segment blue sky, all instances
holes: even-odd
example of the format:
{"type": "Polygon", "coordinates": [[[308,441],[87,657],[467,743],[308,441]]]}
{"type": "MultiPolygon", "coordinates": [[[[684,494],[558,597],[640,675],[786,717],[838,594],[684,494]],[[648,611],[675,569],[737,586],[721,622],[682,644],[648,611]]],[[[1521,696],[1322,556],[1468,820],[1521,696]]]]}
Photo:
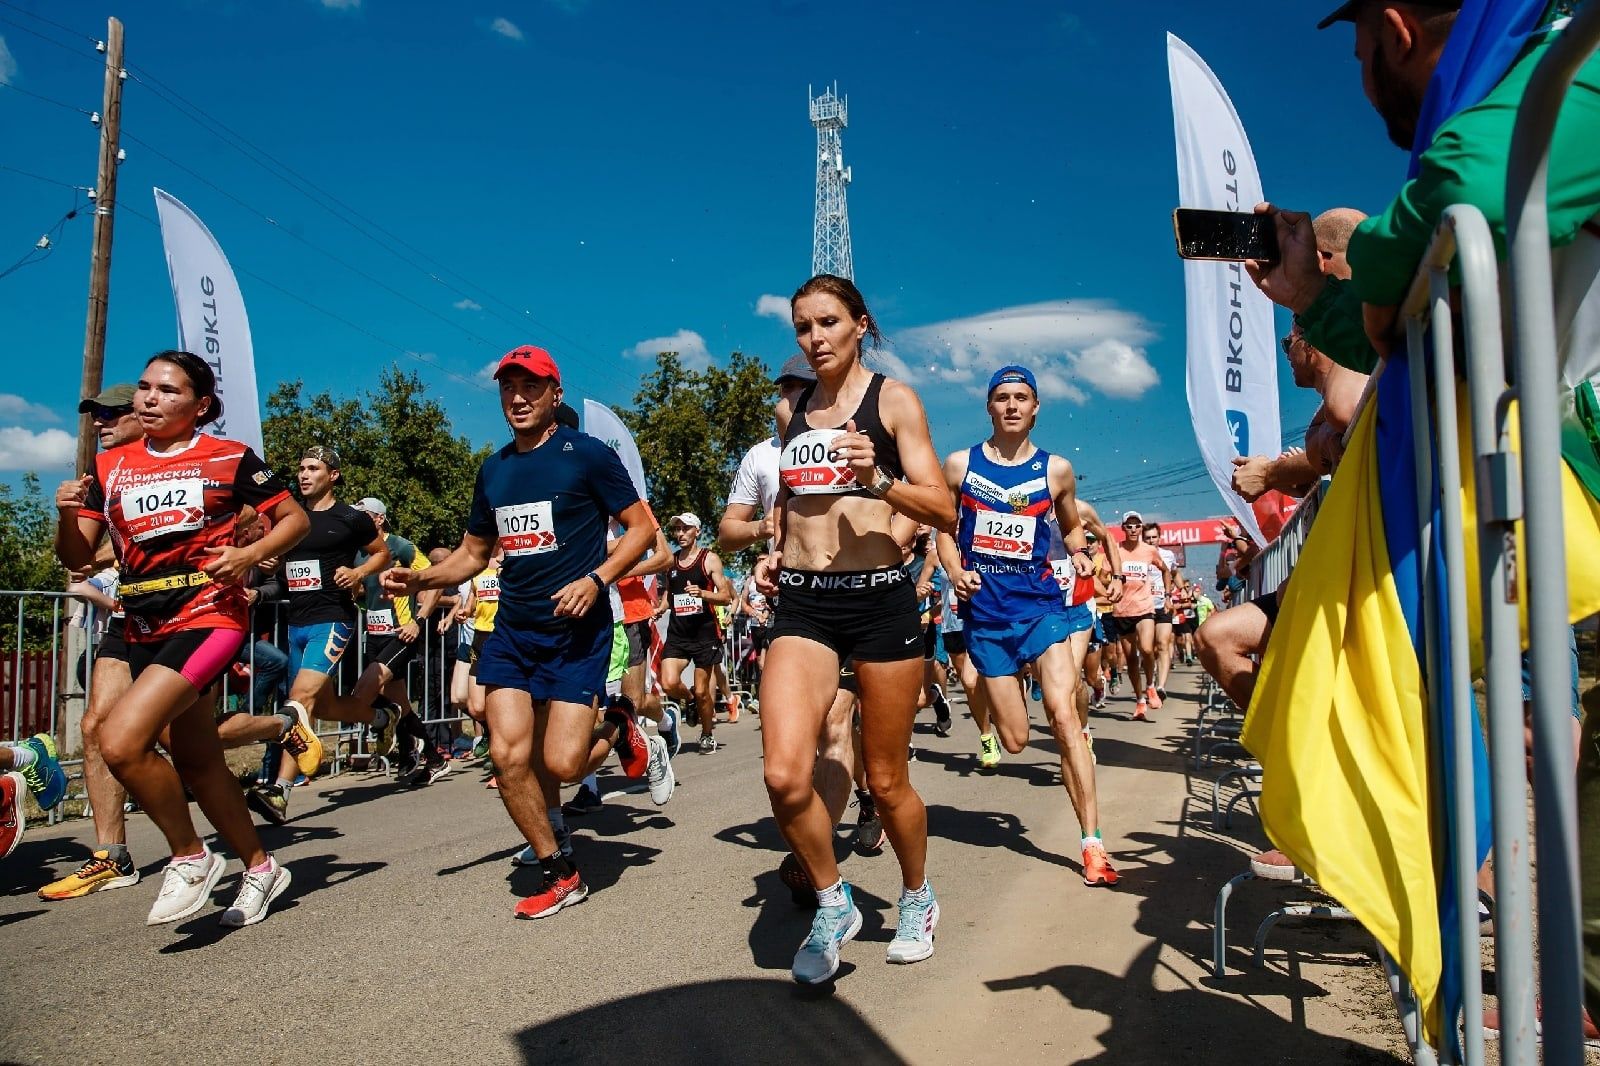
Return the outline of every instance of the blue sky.
{"type": "MultiPolygon", "coordinates": [[[[1075,461],[1088,499],[1176,518],[1222,513],[1204,480],[1141,496],[1097,491],[1155,467],[1199,463],[1185,401],[1182,269],[1172,250],[1170,212],[1177,198],[1164,31],[1184,37],[1219,73],[1249,129],[1268,195],[1290,207],[1382,209],[1406,166],[1362,96],[1349,27],[1313,30],[1334,0],[1121,3],[1057,2],[821,4],[807,0],[671,5],[613,0],[172,0],[3,0],[0,20],[0,165],[68,184],[93,185],[97,134],[84,116],[25,94],[98,110],[103,66],[92,45],[113,13],[126,23],[128,79],[107,357],[107,381],[130,378],[146,355],[175,341],[174,314],[157,231],[150,187],[165,187],[204,218],[243,277],[263,395],[284,378],[347,395],[393,361],[419,372],[462,432],[483,443],[504,434],[482,367],[516,343],[545,343],[563,365],[569,394],[625,406],[652,353],[667,343],[699,361],[743,349],[775,365],[795,349],[786,320],[765,313],[809,274],[815,138],[806,116],[806,87],[837,83],[851,105],[845,145],[857,280],[924,398],[941,452],[972,444],[988,431],[980,399],[940,378],[950,340],[999,365],[1015,349],[1058,375],[1036,438],[1075,461]],[[389,234],[396,256],[184,116],[160,91],[185,99],[389,234]]],[[[92,220],[85,212],[65,225],[50,257],[0,279],[0,330],[7,368],[0,386],[0,478],[34,467],[54,480],[77,398],[92,220]]],[[[71,190],[0,168],[0,271],[20,256],[74,204],[71,190]]],[[[1308,422],[1315,401],[1295,394],[1281,361],[1285,430],[1308,422]]]]}

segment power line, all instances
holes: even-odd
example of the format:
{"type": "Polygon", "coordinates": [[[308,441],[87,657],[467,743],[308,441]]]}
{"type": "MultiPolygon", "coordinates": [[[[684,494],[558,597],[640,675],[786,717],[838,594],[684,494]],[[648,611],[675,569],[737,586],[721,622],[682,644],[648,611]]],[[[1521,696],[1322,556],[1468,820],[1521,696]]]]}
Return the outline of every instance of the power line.
{"type": "MultiPolygon", "coordinates": [[[[80,58],[103,65],[96,55],[90,53],[86,53],[78,46],[66,44],[50,36],[5,16],[0,14],[0,22],[11,26],[16,29],[80,58]]],[[[95,38],[87,38],[90,42],[94,42],[95,38]]]]}
{"type": "Polygon", "coordinates": [[[51,20],[19,5],[11,0],[0,0],[0,6],[7,7],[27,17],[92,43],[98,43],[98,39],[72,27],[51,20]]]}
{"type": "Polygon", "coordinates": [[[0,280],[26,266],[33,265],[49,257],[54,250],[66,223],[77,216],[80,206],[75,194],[73,207],[56,222],[22,258],[0,272],[0,280]]]}
{"type": "Polygon", "coordinates": [[[130,64],[130,76],[155,96],[258,166],[403,263],[419,271],[430,280],[458,296],[470,299],[473,294],[442,278],[439,272],[454,278],[487,300],[509,310],[515,318],[487,308],[488,313],[522,332],[531,325],[562,342],[600,371],[630,373],[630,368],[618,358],[601,356],[578,340],[537,319],[527,309],[521,309],[455,271],[322,188],[267,151],[188,100],[145,69],[130,64]],[[396,245],[433,266],[436,270],[423,265],[395,247],[396,245]]]}
{"type": "Polygon", "coordinates": [[[23,170],[4,164],[0,164],[0,170],[9,172],[38,181],[64,188],[87,192],[91,190],[91,187],[73,184],[23,170]]]}
{"type": "Polygon", "coordinates": [[[73,111],[85,116],[92,117],[93,113],[87,109],[28,90],[9,82],[0,82],[0,88],[4,88],[60,108],[73,111]]]}
{"type": "MultiPolygon", "coordinates": [[[[436,370],[445,375],[481,391],[492,392],[497,391],[481,381],[456,372],[370,330],[363,326],[300,295],[248,269],[234,266],[236,272],[272,289],[280,294],[353,330],[384,346],[436,370]]],[[[159,230],[160,226],[157,220],[123,202],[117,206],[119,211],[127,213],[159,230]]]]}

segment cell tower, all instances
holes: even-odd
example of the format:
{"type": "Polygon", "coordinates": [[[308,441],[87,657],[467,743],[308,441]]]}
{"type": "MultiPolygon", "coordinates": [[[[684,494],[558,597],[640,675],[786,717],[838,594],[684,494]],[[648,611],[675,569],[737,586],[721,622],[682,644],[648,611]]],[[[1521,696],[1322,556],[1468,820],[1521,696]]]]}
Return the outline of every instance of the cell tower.
{"type": "Polygon", "coordinates": [[[812,274],[828,273],[853,280],[853,264],[846,194],[852,171],[843,164],[841,131],[848,125],[847,100],[839,97],[836,84],[819,96],[812,96],[808,86],[809,115],[817,133],[817,164],[812,274]]]}

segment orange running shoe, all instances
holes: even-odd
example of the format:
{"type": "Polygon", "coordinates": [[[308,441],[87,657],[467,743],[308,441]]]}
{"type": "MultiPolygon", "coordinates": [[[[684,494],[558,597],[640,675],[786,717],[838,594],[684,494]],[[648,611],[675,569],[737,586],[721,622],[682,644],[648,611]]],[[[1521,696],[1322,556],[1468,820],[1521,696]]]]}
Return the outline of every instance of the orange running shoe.
{"type": "Polygon", "coordinates": [[[1136,704],[1133,720],[1138,721],[1143,721],[1147,720],[1147,705],[1146,700],[1140,699],[1136,704]]]}
{"type": "Polygon", "coordinates": [[[565,907],[575,905],[587,898],[589,891],[575,868],[568,876],[554,879],[548,873],[546,882],[539,892],[521,901],[515,908],[515,916],[520,919],[537,919],[553,915],[565,907]]]}
{"type": "Polygon", "coordinates": [[[1146,693],[1146,702],[1148,703],[1150,710],[1159,710],[1162,705],[1162,700],[1154,687],[1149,687],[1146,693]]]}
{"type": "Polygon", "coordinates": [[[1115,885],[1118,880],[1118,875],[1111,865],[1103,845],[1098,839],[1083,847],[1082,855],[1084,884],[1091,886],[1102,884],[1109,886],[1115,885]]]}
{"type": "Polygon", "coordinates": [[[731,724],[738,721],[740,714],[740,700],[737,696],[728,698],[726,702],[727,718],[727,722],[731,724]]]}

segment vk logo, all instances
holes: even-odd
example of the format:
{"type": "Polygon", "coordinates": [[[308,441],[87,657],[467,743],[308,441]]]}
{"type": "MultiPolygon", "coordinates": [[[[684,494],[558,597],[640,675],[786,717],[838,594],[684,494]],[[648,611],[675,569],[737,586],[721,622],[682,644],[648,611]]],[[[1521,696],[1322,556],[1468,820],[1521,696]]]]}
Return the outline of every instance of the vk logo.
{"type": "Polygon", "coordinates": [[[1225,416],[1236,454],[1246,456],[1251,455],[1250,448],[1249,420],[1243,412],[1227,410],[1225,416]]]}

